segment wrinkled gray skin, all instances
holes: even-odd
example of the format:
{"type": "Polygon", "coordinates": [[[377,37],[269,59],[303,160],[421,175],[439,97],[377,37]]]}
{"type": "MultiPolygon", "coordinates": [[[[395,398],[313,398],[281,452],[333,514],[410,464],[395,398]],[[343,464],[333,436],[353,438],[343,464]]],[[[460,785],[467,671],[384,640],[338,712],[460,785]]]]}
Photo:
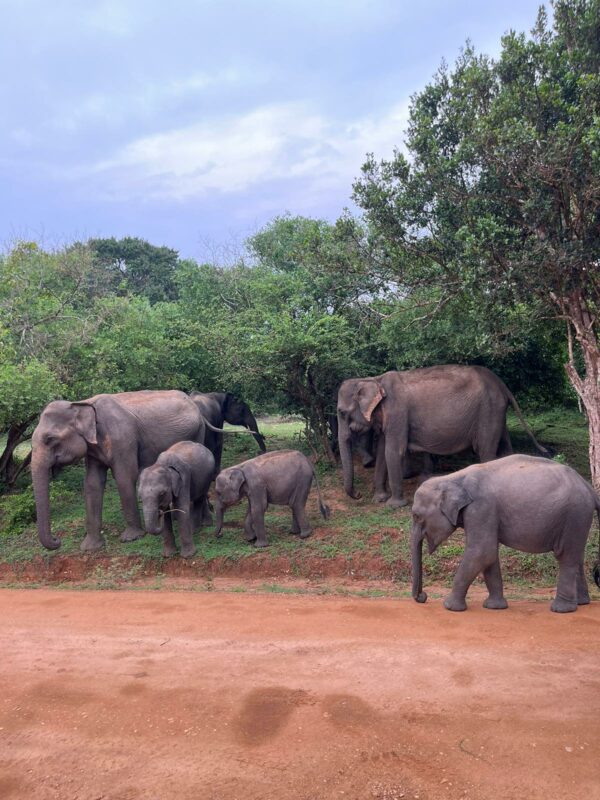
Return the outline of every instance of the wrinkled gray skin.
{"type": "Polygon", "coordinates": [[[38,532],[41,543],[48,549],[57,549],[61,542],[51,534],[49,498],[49,478],[62,467],[85,458],[86,466],[84,489],[86,508],[86,535],[81,546],[82,551],[93,551],[105,546],[101,531],[102,509],[107,470],[112,469],[127,526],[121,536],[121,541],[131,541],[146,535],[141,523],[136,496],[136,482],[141,469],[155,462],[160,453],[178,441],[190,440],[202,443],[205,435],[205,422],[197,407],[184,392],[176,391],[140,391],[99,395],[79,402],[53,401],[43,411],[32,438],[32,458],[31,467],[36,505],[38,532]]]}
{"type": "MultiPolygon", "coordinates": [[[[243,426],[253,433],[261,452],[266,452],[264,437],[260,434],[256,420],[250,409],[246,403],[238,399],[230,392],[217,392],[205,393],[193,392],[189,395],[196,404],[206,420],[217,428],[222,428],[224,423],[243,426]]],[[[215,475],[219,473],[222,455],[223,441],[222,437],[212,431],[207,430],[205,438],[205,444],[211,451],[215,458],[215,475]]]]}
{"type": "Polygon", "coordinates": [[[400,372],[391,371],[376,377],[346,380],[340,387],[337,407],[340,451],[345,491],[353,498],[360,497],[355,493],[352,457],[352,437],[363,435],[372,429],[378,434],[375,474],[375,500],[396,508],[406,505],[402,484],[406,456],[409,451],[443,455],[455,454],[472,447],[482,462],[513,453],[506,425],[506,411],[510,403],[540,454],[549,455],[547,451],[538,444],[526,423],[515,399],[503,382],[491,371],[483,367],[447,365],[400,372]],[[389,482],[389,494],[386,488],[386,471],[389,482]]]}
{"type": "Polygon", "coordinates": [[[268,545],[264,523],[264,515],[269,504],[290,506],[293,514],[292,533],[306,539],[313,532],[305,511],[306,502],[314,478],[317,487],[320,512],[325,519],[329,517],[329,508],[323,503],[319,486],[311,463],[300,451],[286,450],[267,453],[224,470],[217,477],[215,485],[216,536],[220,536],[223,522],[224,510],[248,497],[248,507],[244,524],[246,540],[264,548],[268,545]]]}
{"type": "Polygon", "coordinates": [[[212,525],[212,520],[208,500],[208,492],[214,470],[214,458],[208,447],[190,440],[175,444],[160,454],[155,463],[141,471],[138,484],[138,494],[141,501],[146,532],[163,536],[163,556],[174,556],[177,552],[173,528],[173,513],[177,517],[181,555],[186,558],[192,557],[196,552],[193,540],[193,533],[205,525],[212,525]]]}
{"type": "Polygon", "coordinates": [[[499,543],[524,552],[533,553],[553,552],[559,563],[558,590],[550,608],[556,612],[571,612],[590,601],[584,570],[584,550],[595,510],[600,514],[600,500],[590,485],[573,469],[546,459],[520,455],[513,455],[492,462],[468,467],[448,476],[431,478],[418,488],[414,496],[411,540],[412,560],[412,596],[418,602],[424,603],[428,597],[422,589],[422,541],[427,538],[430,554],[460,526],[465,530],[465,551],[454,580],[451,593],[443,604],[451,611],[466,610],[466,593],[473,580],[482,572],[489,594],[483,607],[494,609],[506,609],[498,552],[499,543]]]}

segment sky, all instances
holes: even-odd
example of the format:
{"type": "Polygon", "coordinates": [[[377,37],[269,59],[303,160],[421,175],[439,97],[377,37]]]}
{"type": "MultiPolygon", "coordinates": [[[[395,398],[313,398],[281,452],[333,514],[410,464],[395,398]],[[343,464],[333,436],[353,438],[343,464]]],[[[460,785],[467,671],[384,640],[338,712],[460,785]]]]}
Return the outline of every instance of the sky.
{"type": "Polygon", "coordinates": [[[385,159],[402,145],[411,95],[426,86],[444,58],[451,65],[468,38],[480,52],[498,54],[501,36],[510,29],[530,31],[540,0],[215,0],[0,0],[0,112],[5,120],[0,129],[0,246],[6,248],[19,239],[35,240],[50,248],[91,237],[135,236],[177,249],[184,258],[223,261],[266,222],[285,212],[334,220],[351,204],[352,185],[368,152],[385,159]]]}

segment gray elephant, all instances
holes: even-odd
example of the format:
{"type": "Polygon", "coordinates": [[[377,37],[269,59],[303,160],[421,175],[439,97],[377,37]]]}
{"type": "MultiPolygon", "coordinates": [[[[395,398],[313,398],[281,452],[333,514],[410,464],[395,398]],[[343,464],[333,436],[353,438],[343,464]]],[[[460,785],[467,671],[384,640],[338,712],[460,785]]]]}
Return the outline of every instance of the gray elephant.
{"type": "MultiPolygon", "coordinates": [[[[252,433],[262,453],[266,452],[265,440],[258,428],[257,422],[248,405],[243,401],[238,399],[231,392],[217,392],[205,393],[193,392],[189,395],[196,404],[206,420],[217,428],[222,429],[224,422],[234,425],[244,426],[252,433]]],[[[222,454],[223,438],[213,431],[207,430],[205,440],[205,444],[212,452],[215,458],[215,475],[219,473],[222,454]]]]}
{"type": "Polygon", "coordinates": [[[499,543],[527,553],[553,552],[559,563],[557,592],[550,609],[556,612],[571,612],[590,601],[584,570],[584,551],[595,509],[600,519],[600,500],[590,485],[573,469],[546,459],[521,455],[512,455],[492,462],[468,467],[448,476],[431,478],[416,490],[412,509],[413,519],[411,538],[412,562],[412,596],[418,602],[424,603],[428,597],[422,589],[422,541],[427,538],[430,554],[460,526],[465,530],[465,548],[463,557],[455,576],[451,593],[443,604],[451,611],[465,611],[467,590],[478,574],[482,572],[489,594],[483,606],[494,609],[506,609],[498,551],[499,543]]]}
{"type": "Polygon", "coordinates": [[[176,554],[172,515],[176,513],[181,547],[181,555],[186,558],[192,557],[196,551],[193,540],[193,533],[201,527],[212,523],[208,499],[208,492],[214,470],[214,456],[206,446],[192,441],[183,441],[175,444],[160,454],[154,464],[141,471],[138,484],[138,492],[142,505],[145,527],[147,533],[163,535],[163,555],[168,557],[176,554]]]}
{"type": "Polygon", "coordinates": [[[142,391],[98,395],[78,402],[54,401],[47,405],[32,436],[32,456],[31,467],[40,541],[48,549],[57,549],[61,542],[51,533],[49,494],[49,479],[62,467],[86,458],[86,471],[84,489],[86,509],[86,535],[81,546],[82,551],[93,551],[105,546],[101,530],[102,508],[107,472],[110,467],[114,476],[127,526],[121,536],[121,541],[131,541],[146,535],[141,524],[136,495],[136,482],[141,469],[155,462],[160,453],[178,441],[190,440],[202,443],[208,426],[195,403],[183,391],[142,391]]]}
{"type": "Polygon", "coordinates": [[[292,532],[305,539],[313,532],[305,511],[305,506],[313,480],[317,486],[320,513],[327,520],[330,510],[323,502],[320,489],[313,466],[306,456],[298,451],[286,450],[271,452],[243,462],[222,471],[218,476],[215,483],[216,536],[221,536],[224,510],[240,501],[244,497],[248,497],[248,508],[244,524],[246,540],[264,548],[268,545],[264,523],[264,515],[269,504],[290,506],[293,513],[292,532]]]}
{"type": "Polygon", "coordinates": [[[483,367],[445,365],[402,372],[391,371],[376,377],[348,379],[340,386],[337,407],[340,451],[345,491],[353,498],[360,497],[355,493],[352,457],[352,437],[364,434],[372,428],[378,434],[375,473],[375,500],[396,508],[406,505],[402,484],[406,456],[409,451],[443,455],[455,454],[471,447],[483,462],[512,453],[512,447],[506,425],[506,411],[510,404],[539,452],[548,457],[548,451],[537,443],[512,393],[494,373],[483,367]],[[386,489],[386,473],[389,480],[390,495],[386,489]]]}

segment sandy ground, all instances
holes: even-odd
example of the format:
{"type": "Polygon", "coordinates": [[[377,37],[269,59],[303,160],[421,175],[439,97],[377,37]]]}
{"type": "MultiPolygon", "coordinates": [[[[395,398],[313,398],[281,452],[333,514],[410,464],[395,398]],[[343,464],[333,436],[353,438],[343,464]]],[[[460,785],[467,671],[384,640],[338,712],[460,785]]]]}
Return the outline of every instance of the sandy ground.
{"type": "Polygon", "coordinates": [[[547,603],[513,602],[508,611],[487,611],[474,602],[466,614],[445,612],[439,599],[421,607],[410,601],[188,592],[5,590],[0,592],[0,798],[26,800],[165,800],[270,800],[453,798],[517,800],[600,798],[600,683],[599,660],[600,602],[563,616],[549,613],[547,603]]]}

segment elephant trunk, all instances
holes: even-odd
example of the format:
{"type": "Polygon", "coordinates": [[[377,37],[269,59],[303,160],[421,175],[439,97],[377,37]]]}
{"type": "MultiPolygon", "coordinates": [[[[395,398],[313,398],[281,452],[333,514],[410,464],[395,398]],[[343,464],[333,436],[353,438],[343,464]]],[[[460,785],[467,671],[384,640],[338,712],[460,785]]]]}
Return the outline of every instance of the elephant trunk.
{"type": "Polygon", "coordinates": [[[255,418],[253,414],[248,411],[245,416],[243,424],[247,428],[254,433],[254,438],[258,445],[261,452],[264,453],[266,452],[265,440],[262,434],[259,432],[257,423],[255,418]]]}
{"type": "Polygon", "coordinates": [[[420,603],[424,603],[427,599],[427,595],[422,588],[422,548],[424,533],[421,525],[413,521],[411,536],[412,581],[412,595],[415,600],[420,603]]]}
{"type": "Polygon", "coordinates": [[[148,501],[143,501],[142,504],[144,523],[144,527],[147,533],[154,535],[158,535],[162,533],[164,521],[159,515],[158,503],[154,502],[148,501]]]}
{"type": "Polygon", "coordinates": [[[222,530],[224,513],[224,509],[222,504],[219,500],[215,500],[215,511],[216,519],[215,536],[219,538],[222,534],[222,530]]]}
{"type": "Polygon", "coordinates": [[[362,496],[354,490],[354,478],[352,454],[351,433],[345,420],[342,420],[338,414],[339,450],[342,464],[344,489],[348,495],[354,499],[358,499],[362,496]]]}
{"type": "Polygon", "coordinates": [[[36,510],[38,535],[41,543],[47,550],[57,550],[61,545],[60,539],[52,536],[50,518],[49,486],[51,463],[46,454],[34,448],[32,456],[31,469],[36,510]]]}

